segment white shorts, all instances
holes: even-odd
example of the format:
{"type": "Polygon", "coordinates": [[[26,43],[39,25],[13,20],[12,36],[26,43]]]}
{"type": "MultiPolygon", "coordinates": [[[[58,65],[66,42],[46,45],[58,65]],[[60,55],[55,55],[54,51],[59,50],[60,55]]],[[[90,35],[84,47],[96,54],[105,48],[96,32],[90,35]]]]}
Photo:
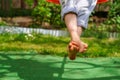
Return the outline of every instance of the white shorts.
{"type": "Polygon", "coordinates": [[[89,17],[95,6],[96,6],[97,0],[60,0],[61,8],[62,6],[61,15],[63,21],[64,19],[64,17],[66,14],[71,12],[76,14],[77,16],[77,25],[79,26],[83,26],[81,27],[87,28],[88,24],[89,17]]]}

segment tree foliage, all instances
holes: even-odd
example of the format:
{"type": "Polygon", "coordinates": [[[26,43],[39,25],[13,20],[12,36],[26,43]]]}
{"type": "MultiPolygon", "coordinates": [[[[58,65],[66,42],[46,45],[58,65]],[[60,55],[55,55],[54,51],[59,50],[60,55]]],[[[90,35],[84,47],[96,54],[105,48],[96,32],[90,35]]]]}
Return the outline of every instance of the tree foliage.
{"type": "Polygon", "coordinates": [[[108,14],[108,18],[112,18],[118,16],[119,15],[120,17],[120,6],[119,2],[120,2],[119,0],[115,0],[112,2],[110,2],[109,6],[110,4],[110,8],[108,14]]]}
{"type": "Polygon", "coordinates": [[[108,14],[108,20],[106,21],[106,25],[109,25],[107,27],[108,31],[113,32],[120,32],[120,24],[119,26],[120,22],[120,12],[119,8],[120,10],[119,0],[116,0],[112,3],[110,3],[110,8],[108,14]]]}

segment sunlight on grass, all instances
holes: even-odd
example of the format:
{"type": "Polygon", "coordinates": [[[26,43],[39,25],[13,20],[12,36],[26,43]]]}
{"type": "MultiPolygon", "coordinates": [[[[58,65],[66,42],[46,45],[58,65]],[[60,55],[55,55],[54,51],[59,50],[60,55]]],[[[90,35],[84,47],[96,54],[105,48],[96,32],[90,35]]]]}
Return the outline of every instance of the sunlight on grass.
{"type": "MultiPolygon", "coordinates": [[[[67,54],[67,46],[70,40],[70,38],[68,37],[55,37],[47,35],[36,35],[35,33],[34,38],[30,38],[26,40],[26,37],[23,36],[27,36],[23,34],[21,35],[0,35],[0,51],[34,51],[38,53],[38,54],[49,55],[49,54],[52,55],[57,55],[62,56],[66,54],[67,54]]],[[[82,37],[81,39],[89,45],[88,51],[83,54],[78,54],[78,56],[83,57],[109,57],[107,56],[112,57],[120,57],[120,51],[118,46],[120,45],[119,39],[104,39],[90,38],[92,37],[88,38],[82,37]]]]}

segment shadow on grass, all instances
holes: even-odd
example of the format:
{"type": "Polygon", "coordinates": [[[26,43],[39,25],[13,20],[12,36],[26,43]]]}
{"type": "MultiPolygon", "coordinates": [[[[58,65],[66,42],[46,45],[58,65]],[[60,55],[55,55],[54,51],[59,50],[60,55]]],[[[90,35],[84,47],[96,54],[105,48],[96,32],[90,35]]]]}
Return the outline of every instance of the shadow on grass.
{"type": "MultiPolygon", "coordinates": [[[[0,79],[7,77],[8,77],[9,80],[10,80],[10,77],[15,77],[19,77],[20,80],[22,79],[23,80],[114,80],[112,79],[119,80],[120,78],[120,76],[115,76],[111,77],[113,76],[103,77],[95,78],[79,79],[81,78],[77,79],[76,78],[70,79],[69,76],[66,78],[62,78],[62,76],[64,73],[65,66],[66,62],[66,56],[64,57],[62,61],[46,62],[43,61],[43,62],[39,60],[39,61],[32,59],[32,57],[36,56],[33,54],[34,55],[28,54],[11,54],[7,55],[9,54],[0,53],[0,79]],[[52,64],[56,64],[57,63],[62,64],[59,67],[55,66],[51,66],[52,64]],[[26,55],[31,56],[31,58],[27,59],[29,58],[21,58],[24,57],[26,55]],[[15,74],[11,75],[9,75],[13,73],[17,73],[17,76],[15,74]],[[20,57],[16,58],[18,57],[12,57],[16,55],[20,57]]],[[[93,68],[101,67],[105,68],[107,66],[98,65],[90,63],[84,62],[79,61],[78,64],[81,63],[82,63],[94,66],[93,68]]],[[[88,68],[83,68],[84,70],[88,68]]],[[[117,65],[119,62],[118,60],[117,65]]],[[[77,63],[76,61],[75,63],[77,63]]],[[[108,65],[107,67],[109,67],[108,65]]],[[[118,67],[120,67],[119,65],[118,67]]],[[[113,68],[115,68],[114,66],[113,68]]],[[[79,69],[81,69],[80,67],[79,69]]],[[[17,78],[16,80],[18,80],[17,78]]]]}
{"type": "MultiPolygon", "coordinates": [[[[11,56],[15,56],[15,54],[7,54],[9,55],[2,53],[4,54],[0,54],[0,79],[3,78],[8,77],[5,75],[7,75],[10,77],[18,77],[23,80],[61,80],[62,78],[62,74],[64,71],[64,66],[66,59],[66,55],[64,58],[62,62],[55,62],[57,61],[53,62],[40,62],[35,60],[20,58],[21,59],[13,58],[9,57],[11,56]],[[60,63],[62,64],[61,67],[51,67],[50,65],[55,63],[60,63]],[[19,76],[14,75],[10,76],[9,75],[10,74],[12,73],[17,73],[18,75],[19,76]]],[[[25,54],[16,54],[16,55],[21,57],[27,55],[25,54]]],[[[33,55],[29,54],[32,56],[35,56],[33,55]]]]}

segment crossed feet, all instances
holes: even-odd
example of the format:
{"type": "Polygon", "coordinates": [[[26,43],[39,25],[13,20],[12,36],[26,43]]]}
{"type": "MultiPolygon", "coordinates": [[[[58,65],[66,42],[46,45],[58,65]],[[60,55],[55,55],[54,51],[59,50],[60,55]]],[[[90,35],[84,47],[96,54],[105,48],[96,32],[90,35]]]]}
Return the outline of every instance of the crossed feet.
{"type": "Polygon", "coordinates": [[[70,41],[70,43],[68,45],[68,56],[70,60],[75,60],[76,59],[76,55],[78,52],[82,53],[86,51],[88,47],[89,46],[85,43],[81,41],[79,43],[74,41],[70,41]]]}

